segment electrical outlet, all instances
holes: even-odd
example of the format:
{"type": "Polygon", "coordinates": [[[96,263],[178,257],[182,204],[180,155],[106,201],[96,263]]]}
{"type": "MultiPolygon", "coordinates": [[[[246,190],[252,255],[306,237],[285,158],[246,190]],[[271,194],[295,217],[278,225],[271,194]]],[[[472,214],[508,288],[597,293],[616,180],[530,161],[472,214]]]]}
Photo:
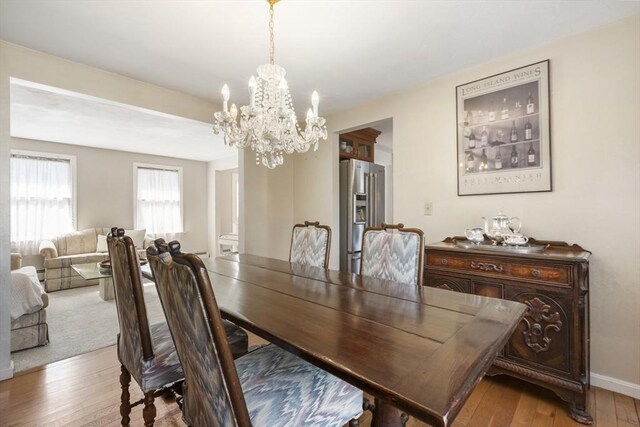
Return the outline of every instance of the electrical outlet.
{"type": "Polygon", "coordinates": [[[431,202],[425,202],[424,205],[424,215],[427,216],[431,216],[433,213],[433,203],[431,202]]]}

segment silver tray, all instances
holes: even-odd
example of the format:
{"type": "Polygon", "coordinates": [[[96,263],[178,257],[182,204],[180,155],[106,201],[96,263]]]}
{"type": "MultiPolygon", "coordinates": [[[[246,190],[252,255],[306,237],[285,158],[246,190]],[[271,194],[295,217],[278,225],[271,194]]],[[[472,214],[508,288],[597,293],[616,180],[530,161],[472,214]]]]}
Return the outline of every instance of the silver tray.
{"type": "Polygon", "coordinates": [[[503,252],[528,254],[531,253],[542,253],[549,245],[524,244],[526,245],[494,245],[489,242],[485,242],[477,244],[467,240],[455,240],[455,245],[462,248],[467,249],[483,250],[503,252]]]}

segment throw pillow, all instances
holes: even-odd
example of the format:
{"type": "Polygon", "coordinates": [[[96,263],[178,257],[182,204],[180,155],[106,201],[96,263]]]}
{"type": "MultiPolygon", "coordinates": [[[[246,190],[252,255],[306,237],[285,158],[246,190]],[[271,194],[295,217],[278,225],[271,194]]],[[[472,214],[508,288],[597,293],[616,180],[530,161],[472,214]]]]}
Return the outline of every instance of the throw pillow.
{"type": "Polygon", "coordinates": [[[108,247],[106,237],[105,235],[98,235],[97,238],[97,245],[96,252],[101,252],[103,253],[108,252],[108,247]]]}
{"type": "Polygon", "coordinates": [[[146,228],[141,230],[125,230],[125,235],[129,236],[132,240],[136,248],[143,248],[144,240],[146,232],[146,228]]]}

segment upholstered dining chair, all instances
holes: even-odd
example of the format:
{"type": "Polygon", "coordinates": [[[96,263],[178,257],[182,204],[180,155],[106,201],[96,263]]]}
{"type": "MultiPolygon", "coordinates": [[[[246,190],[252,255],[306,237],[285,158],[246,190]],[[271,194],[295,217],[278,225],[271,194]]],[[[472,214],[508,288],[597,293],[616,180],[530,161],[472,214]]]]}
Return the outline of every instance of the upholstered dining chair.
{"type": "MultiPolygon", "coordinates": [[[[166,321],[149,325],[144,298],[144,294],[138,256],[131,237],[125,236],[124,230],[113,227],[107,239],[115,293],[115,298],[120,331],[117,337],[117,352],[121,367],[120,381],[122,390],[120,411],[122,425],[129,425],[131,408],[144,402],[143,417],[145,426],[153,426],[156,412],[154,402],[156,396],[172,390],[180,394],[184,376],[166,321]],[[144,393],[144,398],[132,405],[130,401],[129,385],[132,376],[144,393]]],[[[242,329],[232,324],[238,331],[233,335],[237,356],[247,352],[248,336],[242,329]]]]}
{"type": "Polygon", "coordinates": [[[341,426],[348,422],[353,426],[358,426],[358,418],[362,413],[362,392],[294,355],[272,344],[260,348],[234,361],[224,335],[221,316],[206,268],[197,256],[190,254],[181,254],[179,242],[172,242],[167,245],[157,245],[157,249],[148,248],[147,253],[158,291],[185,375],[183,414],[186,423],[193,426],[262,426],[267,427],[290,426],[341,426]]]}
{"type": "MultiPolygon", "coordinates": [[[[415,228],[405,228],[401,223],[396,225],[384,224],[379,227],[366,228],[363,233],[360,275],[395,281],[395,282],[421,286],[423,279],[424,245],[424,235],[422,230],[415,228]]],[[[405,426],[409,418],[405,413],[401,413],[398,424],[405,426]]],[[[364,409],[375,411],[375,407],[368,399],[364,399],[364,409]]]]}
{"type": "Polygon", "coordinates": [[[392,225],[383,223],[380,228],[366,228],[363,234],[362,258],[360,275],[410,284],[421,285],[423,280],[424,244],[424,235],[421,229],[413,228],[404,228],[403,224],[392,225]]]}
{"type": "Polygon", "coordinates": [[[326,225],[322,225],[317,221],[313,222],[305,221],[304,224],[297,224],[293,226],[289,262],[326,268],[328,265],[331,239],[331,228],[326,225]]]}

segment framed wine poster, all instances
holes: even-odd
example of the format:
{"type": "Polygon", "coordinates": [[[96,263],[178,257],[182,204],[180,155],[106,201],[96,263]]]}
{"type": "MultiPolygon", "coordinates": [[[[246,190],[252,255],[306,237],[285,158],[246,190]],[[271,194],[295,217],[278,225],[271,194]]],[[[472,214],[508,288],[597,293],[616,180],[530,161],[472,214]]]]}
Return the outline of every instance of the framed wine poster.
{"type": "Polygon", "coordinates": [[[551,191],[550,115],[549,96],[549,61],[547,60],[461,85],[456,87],[457,111],[458,195],[475,195],[551,191]]]}

